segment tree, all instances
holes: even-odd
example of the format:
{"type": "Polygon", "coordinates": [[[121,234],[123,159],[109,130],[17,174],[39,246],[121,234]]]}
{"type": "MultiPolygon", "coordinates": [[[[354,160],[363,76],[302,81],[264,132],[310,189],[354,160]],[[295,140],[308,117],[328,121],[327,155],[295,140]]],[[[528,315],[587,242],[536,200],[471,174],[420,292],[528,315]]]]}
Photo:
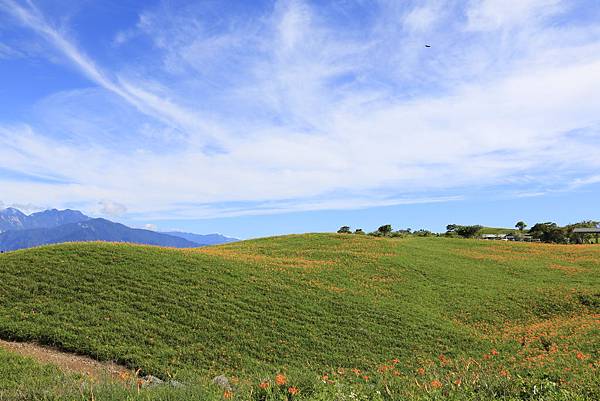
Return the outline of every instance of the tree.
{"type": "Polygon", "coordinates": [[[451,233],[455,231],[457,227],[459,227],[458,225],[454,224],[450,224],[446,226],[447,233],[451,233]]]}
{"type": "Polygon", "coordinates": [[[337,233],[344,234],[351,234],[351,231],[349,226],[342,226],[337,232],[337,233]]]}
{"type": "Polygon", "coordinates": [[[470,226],[456,226],[455,231],[459,236],[466,238],[471,238],[475,236],[483,227],[480,225],[472,225],[470,226]]]}
{"type": "Polygon", "coordinates": [[[377,231],[379,233],[383,236],[385,236],[389,235],[392,231],[392,226],[389,224],[381,226],[380,226],[377,231]]]}
{"type": "Polygon", "coordinates": [[[568,236],[570,242],[582,244],[583,243],[592,243],[595,236],[591,234],[579,233],[575,233],[573,232],[575,228],[594,228],[599,227],[600,222],[589,220],[577,223],[568,225],[564,227],[565,234],[568,236]]]}
{"type": "Polygon", "coordinates": [[[564,229],[560,227],[555,223],[551,222],[547,222],[543,223],[538,223],[533,226],[528,232],[535,238],[547,243],[563,243],[567,242],[567,237],[564,229]]]}
{"type": "Polygon", "coordinates": [[[515,224],[515,227],[519,229],[519,231],[523,232],[523,231],[527,226],[526,222],[520,221],[515,224]]]}
{"type": "Polygon", "coordinates": [[[354,233],[355,234],[359,235],[363,235],[366,233],[362,230],[364,229],[359,229],[361,228],[357,229],[356,229],[354,233]]]}

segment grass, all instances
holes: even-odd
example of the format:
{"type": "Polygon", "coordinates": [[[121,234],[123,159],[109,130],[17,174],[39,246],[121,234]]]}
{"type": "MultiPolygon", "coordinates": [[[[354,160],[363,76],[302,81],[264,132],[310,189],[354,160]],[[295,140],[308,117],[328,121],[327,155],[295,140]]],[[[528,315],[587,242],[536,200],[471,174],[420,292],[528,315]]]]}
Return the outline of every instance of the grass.
{"type": "Polygon", "coordinates": [[[516,228],[501,228],[487,227],[483,227],[479,233],[477,234],[511,234],[520,231],[516,228]]]}
{"type": "MultiPolygon", "coordinates": [[[[194,399],[189,395],[223,398],[206,380],[221,373],[239,379],[239,387],[232,397],[244,399],[342,399],[352,393],[365,399],[481,399],[490,398],[555,400],[600,398],[600,306],[600,247],[491,242],[442,238],[407,238],[398,240],[348,235],[311,234],[262,239],[193,250],[176,250],[119,244],[91,243],[50,246],[0,255],[0,338],[33,341],[104,360],[112,360],[163,378],[173,378],[190,384],[186,390],[143,391],[106,384],[100,399],[126,399],[194,399]],[[280,388],[273,381],[274,374],[285,373],[289,382],[280,388]],[[301,390],[295,397],[288,393],[288,385],[301,390]],[[269,379],[269,389],[260,389],[257,383],[269,379]]],[[[0,379],[0,396],[15,389],[0,379]]],[[[0,369],[11,369],[5,355],[0,354],[0,369]]],[[[71,389],[77,380],[67,377],[59,382],[71,389]]]]}

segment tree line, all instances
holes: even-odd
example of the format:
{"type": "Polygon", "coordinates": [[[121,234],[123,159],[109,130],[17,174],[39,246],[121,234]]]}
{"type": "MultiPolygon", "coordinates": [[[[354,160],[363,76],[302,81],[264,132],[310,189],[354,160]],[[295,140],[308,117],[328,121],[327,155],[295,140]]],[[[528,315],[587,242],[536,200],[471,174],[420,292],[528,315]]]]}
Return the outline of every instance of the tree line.
{"type": "MultiPolygon", "coordinates": [[[[525,230],[528,226],[524,221],[520,221],[515,224],[516,231],[505,233],[515,239],[531,238],[541,242],[566,244],[567,243],[575,243],[580,244],[593,242],[595,235],[591,234],[574,232],[575,228],[594,228],[600,226],[600,222],[591,220],[588,220],[573,224],[562,227],[553,222],[536,223],[529,230],[525,230]]],[[[422,229],[414,231],[410,228],[405,229],[393,230],[391,223],[381,226],[375,231],[367,233],[362,229],[358,228],[353,231],[350,226],[342,226],[337,232],[341,234],[369,235],[380,237],[391,237],[420,236],[424,237],[435,236],[470,238],[475,238],[480,236],[484,227],[480,225],[464,225],[452,224],[446,225],[446,233],[434,233],[428,230],[422,229]]]]}
{"type": "Polygon", "coordinates": [[[342,226],[336,233],[344,234],[367,235],[379,237],[401,237],[409,235],[422,236],[432,236],[437,235],[428,230],[421,229],[414,231],[410,228],[396,230],[394,231],[391,224],[381,225],[377,230],[367,233],[363,229],[359,228],[353,231],[350,226],[342,226]]]}

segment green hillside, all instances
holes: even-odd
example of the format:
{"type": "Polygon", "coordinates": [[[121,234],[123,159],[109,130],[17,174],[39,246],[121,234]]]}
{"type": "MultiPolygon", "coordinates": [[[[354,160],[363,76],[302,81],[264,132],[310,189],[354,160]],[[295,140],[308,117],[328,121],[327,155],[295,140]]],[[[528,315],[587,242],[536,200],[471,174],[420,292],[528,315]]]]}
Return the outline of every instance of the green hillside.
{"type": "Polygon", "coordinates": [[[0,338],[38,342],[103,360],[115,360],[141,373],[198,384],[220,374],[240,378],[239,390],[232,395],[241,399],[262,399],[257,384],[281,372],[301,390],[296,399],[315,397],[346,386],[373,399],[392,399],[447,396],[456,399],[480,399],[494,395],[520,398],[547,391],[547,397],[600,397],[600,247],[491,242],[442,238],[390,239],[348,235],[312,234],[261,239],[195,250],[179,250],[105,243],[87,243],[50,246],[0,255],[0,338]]]}
{"type": "Polygon", "coordinates": [[[519,231],[518,229],[514,228],[503,228],[487,227],[483,227],[479,232],[478,234],[509,234],[514,233],[519,231]]]}

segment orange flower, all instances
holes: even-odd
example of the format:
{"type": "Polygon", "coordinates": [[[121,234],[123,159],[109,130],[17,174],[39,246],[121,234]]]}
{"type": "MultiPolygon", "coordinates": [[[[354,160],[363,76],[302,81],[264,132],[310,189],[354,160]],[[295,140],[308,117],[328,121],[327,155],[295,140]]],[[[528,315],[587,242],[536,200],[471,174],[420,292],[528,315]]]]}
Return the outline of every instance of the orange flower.
{"type": "Polygon", "coordinates": [[[581,360],[585,359],[585,355],[581,352],[577,352],[576,357],[577,359],[581,360]]]}
{"type": "Polygon", "coordinates": [[[226,390],[225,392],[224,390],[223,397],[225,399],[231,399],[233,397],[233,393],[230,391],[226,390]]]}
{"type": "Polygon", "coordinates": [[[484,360],[486,360],[490,359],[491,356],[489,354],[485,354],[483,357],[484,360]]]}
{"type": "Polygon", "coordinates": [[[326,373],[325,375],[322,376],[322,381],[326,381],[324,382],[328,381],[329,377],[326,373]]]}
{"type": "Polygon", "coordinates": [[[269,386],[269,382],[265,381],[264,381],[260,383],[259,386],[262,389],[267,389],[269,386]]]}
{"type": "Polygon", "coordinates": [[[507,370],[503,369],[500,371],[500,375],[503,377],[507,377],[509,376],[509,372],[507,370]]]}
{"type": "Polygon", "coordinates": [[[369,376],[365,375],[364,374],[363,378],[366,382],[367,381],[369,380],[369,376]]]}
{"type": "Polygon", "coordinates": [[[423,376],[425,373],[425,369],[423,368],[418,368],[417,371],[418,375],[423,376]]]}
{"type": "Polygon", "coordinates": [[[400,361],[400,360],[396,358],[392,360],[392,362],[394,365],[399,363],[400,361]]]}
{"type": "Polygon", "coordinates": [[[383,365],[379,367],[378,370],[380,373],[384,373],[389,370],[393,369],[393,366],[385,365],[383,365]]]}
{"type": "Polygon", "coordinates": [[[440,362],[444,365],[446,365],[448,362],[447,358],[442,354],[440,354],[438,358],[440,362]]]}
{"type": "Polygon", "coordinates": [[[499,354],[497,350],[496,349],[492,349],[491,351],[491,355],[496,356],[499,354]]]}
{"type": "Polygon", "coordinates": [[[275,377],[275,383],[280,386],[284,385],[287,383],[287,379],[285,375],[281,374],[277,374],[275,377]]]}
{"type": "Polygon", "coordinates": [[[400,376],[400,372],[397,370],[393,370],[392,372],[393,376],[400,376]]]}
{"type": "Polygon", "coordinates": [[[434,388],[441,388],[443,385],[440,381],[436,380],[434,380],[430,383],[433,389],[434,388]]]}
{"type": "Polygon", "coordinates": [[[299,390],[297,387],[293,387],[293,386],[288,388],[288,392],[292,395],[294,395],[298,394],[299,390]]]}
{"type": "Polygon", "coordinates": [[[457,386],[461,386],[462,382],[463,381],[459,378],[455,380],[454,383],[457,386]]]}
{"type": "Polygon", "coordinates": [[[361,371],[359,369],[355,368],[354,367],[351,371],[357,376],[360,375],[361,371]]]}

